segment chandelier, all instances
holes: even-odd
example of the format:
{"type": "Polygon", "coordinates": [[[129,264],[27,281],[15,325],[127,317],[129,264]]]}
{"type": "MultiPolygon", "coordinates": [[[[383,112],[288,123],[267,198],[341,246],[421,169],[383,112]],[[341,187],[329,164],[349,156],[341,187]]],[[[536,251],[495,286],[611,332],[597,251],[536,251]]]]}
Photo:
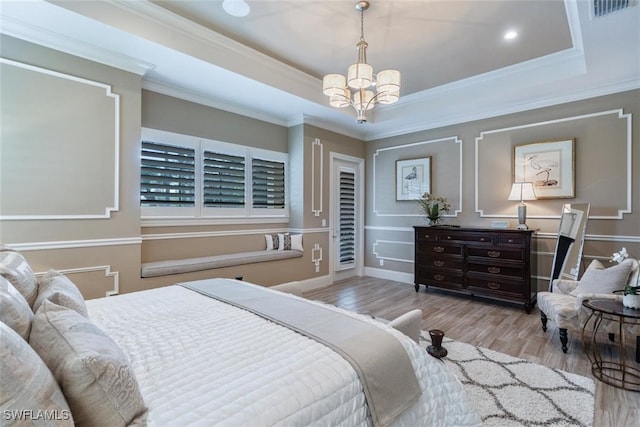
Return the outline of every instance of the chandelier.
{"type": "Polygon", "coordinates": [[[323,77],[323,93],[329,97],[329,104],[334,107],[343,108],[350,105],[356,110],[358,123],[366,123],[366,112],[374,107],[375,103],[390,104],[397,102],[399,98],[400,86],[400,72],[396,70],[383,70],[374,75],[372,66],[366,63],[366,51],[368,44],[364,38],[364,12],[370,6],[368,1],[358,1],[354,7],[361,12],[361,31],[360,40],[356,45],[358,53],[358,60],[348,68],[347,76],[340,74],[329,74],[323,77]]]}

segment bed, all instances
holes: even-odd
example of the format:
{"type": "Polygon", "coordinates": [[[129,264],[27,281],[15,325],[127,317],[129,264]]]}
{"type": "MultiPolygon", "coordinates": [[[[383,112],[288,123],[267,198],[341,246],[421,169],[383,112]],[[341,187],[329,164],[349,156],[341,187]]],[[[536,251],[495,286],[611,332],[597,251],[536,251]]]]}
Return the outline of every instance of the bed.
{"type": "MultiPolygon", "coordinates": [[[[96,405],[109,401],[105,410],[119,412],[113,419],[108,411],[101,416],[109,425],[206,426],[362,426],[383,425],[406,426],[451,426],[480,425],[480,419],[460,383],[442,362],[432,358],[412,340],[391,327],[372,318],[249,283],[226,279],[212,279],[207,285],[222,284],[265,293],[307,305],[312,310],[320,307],[382,330],[396,340],[406,353],[420,388],[419,399],[388,422],[372,417],[359,371],[335,350],[316,340],[251,311],[195,291],[182,284],[83,302],[84,307],[75,307],[71,297],[62,298],[60,290],[73,284],[61,274],[51,273],[45,281],[58,283],[58,294],[47,299],[38,294],[48,288],[40,283],[34,301],[41,300],[33,315],[29,342],[46,364],[58,384],[76,425],[95,425],[96,405]],[[44,327],[40,318],[48,315],[46,324],[57,324],[56,316],[68,316],[71,326],[59,326],[62,335],[72,330],[81,329],[78,346],[88,346],[95,340],[87,337],[89,333],[104,334],[97,356],[122,358],[125,362],[108,362],[103,372],[118,378],[107,384],[107,393],[112,385],[116,403],[102,397],[87,405],[87,391],[76,385],[78,378],[65,379],[60,372],[69,368],[68,356],[56,356],[57,349],[67,344],[41,338],[44,327]],[[79,405],[85,405],[84,411],[73,409],[79,405]],[[47,360],[58,357],[58,365],[47,360]]],[[[6,389],[0,400],[3,409],[36,410],[66,407],[58,394],[48,393],[49,403],[41,408],[33,408],[33,402],[6,394],[6,389]]],[[[3,374],[11,368],[25,385],[24,377],[15,366],[7,367],[7,359],[16,364],[4,347],[12,335],[3,328],[3,374]]],[[[66,409],[44,414],[55,415],[57,425],[65,425],[66,409]]],[[[83,370],[90,365],[88,355],[84,360],[83,370]]],[[[3,389],[12,378],[5,378],[3,389]]],[[[372,354],[379,350],[370,348],[372,354]]]]}

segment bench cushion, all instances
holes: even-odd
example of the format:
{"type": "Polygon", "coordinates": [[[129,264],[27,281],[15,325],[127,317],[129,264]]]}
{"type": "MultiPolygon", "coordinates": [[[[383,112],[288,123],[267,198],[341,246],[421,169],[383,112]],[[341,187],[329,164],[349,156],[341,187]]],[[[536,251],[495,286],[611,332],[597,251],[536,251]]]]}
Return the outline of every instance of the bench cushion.
{"type": "Polygon", "coordinates": [[[142,263],[141,277],[153,277],[212,269],[231,266],[292,258],[303,257],[303,252],[295,250],[277,251],[259,250],[261,251],[246,252],[194,258],[171,260],[142,263]]]}

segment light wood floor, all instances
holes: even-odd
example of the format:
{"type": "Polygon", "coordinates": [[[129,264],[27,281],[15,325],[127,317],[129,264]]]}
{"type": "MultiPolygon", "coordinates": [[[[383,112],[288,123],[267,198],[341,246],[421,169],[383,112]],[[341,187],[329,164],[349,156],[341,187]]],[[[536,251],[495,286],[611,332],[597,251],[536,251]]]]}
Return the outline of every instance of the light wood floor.
{"type": "MultiPolygon", "coordinates": [[[[359,277],[338,282],[326,288],[305,292],[305,298],[323,301],[351,311],[392,319],[414,308],[423,309],[422,330],[442,329],[448,338],[487,348],[551,367],[593,378],[591,374],[589,361],[584,351],[579,331],[569,331],[568,353],[564,354],[561,349],[558,332],[556,325],[549,321],[547,333],[542,331],[539,312],[537,308],[527,315],[522,307],[451,294],[421,287],[419,293],[415,292],[413,285],[368,277],[359,277]]],[[[594,426],[640,426],[640,393],[621,390],[602,383],[596,380],[594,426]]]]}

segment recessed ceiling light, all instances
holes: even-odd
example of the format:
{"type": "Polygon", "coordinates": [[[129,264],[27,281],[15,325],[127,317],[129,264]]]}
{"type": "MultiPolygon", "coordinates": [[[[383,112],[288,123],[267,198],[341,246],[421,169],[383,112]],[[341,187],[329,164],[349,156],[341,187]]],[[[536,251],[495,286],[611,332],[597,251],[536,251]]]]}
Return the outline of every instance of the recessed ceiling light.
{"type": "Polygon", "coordinates": [[[511,40],[517,38],[518,34],[518,32],[514,30],[510,30],[506,32],[505,32],[504,36],[503,36],[505,40],[511,40]]]}
{"type": "Polygon", "coordinates": [[[223,8],[225,12],[232,16],[237,17],[243,17],[248,15],[250,11],[250,6],[243,0],[224,0],[222,4],[223,8]]]}

